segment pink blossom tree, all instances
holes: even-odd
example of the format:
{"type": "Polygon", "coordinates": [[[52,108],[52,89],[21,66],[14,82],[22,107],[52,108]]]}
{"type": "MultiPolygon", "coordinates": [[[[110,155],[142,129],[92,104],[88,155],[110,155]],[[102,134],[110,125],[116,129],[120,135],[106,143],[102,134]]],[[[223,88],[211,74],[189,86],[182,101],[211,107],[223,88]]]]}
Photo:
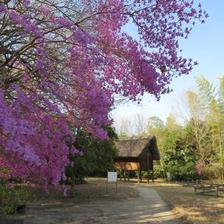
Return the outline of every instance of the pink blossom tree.
{"type": "Polygon", "coordinates": [[[63,1],[55,0],[3,0],[0,4],[0,165],[9,171],[11,176],[29,179],[42,185],[57,184],[64,175],[64,168],[69,162],[67,158],[69,153],[80,153],[70,143],[75,140],[70,127],[81,127],[96,137],[105,138],[107,137],[102,127],[112,122],[108,114],[113,105],[115,95],[120,94],[132,100],[140,100],[143,93],[147,92],[159,99],[161,94],[170,93],[169,85],[174,76],[188,74],[196,62],[184,58],[179,55],[179,38],[187,38],[196,21],[203,22],[207,15],[202,9],[200,4],[196,5],[193,0],[149,0],[145,1],[141,0],[82,0],[78,1],[72,0],[63,1]],[[137,29],[139,37],[139,42],[125,32],[123,28],[128,23],[132,23],[137,29]]]}

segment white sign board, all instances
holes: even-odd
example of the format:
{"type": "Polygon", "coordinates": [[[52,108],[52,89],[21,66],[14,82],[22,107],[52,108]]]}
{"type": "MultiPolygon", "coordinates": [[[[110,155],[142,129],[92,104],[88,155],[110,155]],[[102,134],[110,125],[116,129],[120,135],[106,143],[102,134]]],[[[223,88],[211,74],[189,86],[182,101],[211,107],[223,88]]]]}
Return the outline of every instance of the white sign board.
{"type": "Polygon", "coordinates": [[[107,175],[107,181],[110,182],[117,182],[117,172],[108,172],[107,175]]]}

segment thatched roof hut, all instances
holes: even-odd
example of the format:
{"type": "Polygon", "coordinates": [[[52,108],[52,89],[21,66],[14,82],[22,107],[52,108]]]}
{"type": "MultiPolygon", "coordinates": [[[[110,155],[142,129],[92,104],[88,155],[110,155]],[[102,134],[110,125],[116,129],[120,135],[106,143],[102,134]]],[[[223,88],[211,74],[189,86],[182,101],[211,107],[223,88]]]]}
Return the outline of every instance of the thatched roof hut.
{"type": "Polygon", "coordinates": [[[115,142],[116,147],[118,151],[118,155],[114,160],[114,165],[116,169],[121,170],[144,170],[146,171],[153,170],[153,160],[160,160],[160,156],[155,136],[150,136],[150,137],[142,139],[135,139],[119,140],[115,142]]]}

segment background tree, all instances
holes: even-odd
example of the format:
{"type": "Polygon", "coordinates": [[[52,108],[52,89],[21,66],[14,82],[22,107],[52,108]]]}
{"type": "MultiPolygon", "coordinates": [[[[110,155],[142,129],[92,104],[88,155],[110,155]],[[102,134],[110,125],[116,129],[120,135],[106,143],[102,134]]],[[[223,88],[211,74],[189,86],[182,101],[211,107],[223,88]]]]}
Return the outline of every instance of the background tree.
{"type": "Polygon", "coordinates": [[[106,140],[95,139],[88,133],[83,130],[79,130],[76,136],[76,144],[75,142],[76,147],[80,149],[82,153],[78,156],[74,156],[70,155],[71,164],[66,168],[66,172],[67,178],[71,178],[73,184],[77,181],[82,182],[84,177],[93,176],[106,176],[107,171],[111,171],[114,169],[113,164],[113,160],[117,153],[114,143],[113,141],[117,139],[117,135],[112,127],[109,126],[105,128],[108,134],[109,138],[106,140]]]}
{"type": "Polygon", "coordinates": [[[196,150],[199,156],[202,160],[206,160],[208,158],[210,150],[205,140],[206,138],[209,134],[209,128],[206,124],[205,119],[207,115],[207,111],[200,97],[196,92],[190,90],[186,92],[187,101],[189,110],[190,119],[189,123],[194,140],[196,148],[196,150]]]}
{"type": "Polygon", "coordinates": [[[219,88],[215,88],[213,83],[210,82],[202,76],[196,78],[197,90],[190,90],[186,92],[187,103],[186,107],[188,111],[188,119],[184,124],[180,125],[177,123],[173,115],[168,116],[164,131],[158,128],[156,133],[158,137],[159,146],[162,155],[161,164],[164,170],[171,172],[173,178],[178,179],[199,178],[198,174],[195,172],[198,168],[199,163],[204,178],[223,178],[223,141],[222,137],[223,133],[223,119],[221,102],[223,85],[222,87],[222,76],[220,80],[219,88]]]}
{"type": "Polygon", "coordinates": [[[144,137],[146,134],[146,128],[147,124],[146,119],[143,114],[139,113],[138,113],[134,116],[133,121],[133,128],[135,131],[136,135],[144,137]]]}
{"type": "MultiPolygon", "coordinates": [[[[202,99],[206,109],[207,109],[207,115],[205,119],[206,124],[209,128],[209,133],[210,145],[208,142],[207,145],[211,149],[207,151],[212,151],[213,153],[210,157],[208,166],[213,169],[212,167],[218,171],[220,169],[217,169],[218,166],[223,169],[223,129],[224,131],[223,115],[222,110],[223,112],[222,101],[222,95],[223,87],[222,83],[223,77],[220,78],[219,88],[214,87],[214,84],[205,79],[203,76],[202,76],[197,79],[198,89],[198,91],[202,99]]],[[[223,176],[224,172],[220,170],[219,176],[223,176]]]]}
{"type": "Polygon", "coordinates": [[[160,150],[161,156],[163,159],[163,148],[164,140],[166,135],[166,131],[167,131],[166,127],[164,123],[160,118],[156,116],[153,116],[148,118],[147,132],[148,136],[156,136],[157,140],[157,143],[160,150]]]}

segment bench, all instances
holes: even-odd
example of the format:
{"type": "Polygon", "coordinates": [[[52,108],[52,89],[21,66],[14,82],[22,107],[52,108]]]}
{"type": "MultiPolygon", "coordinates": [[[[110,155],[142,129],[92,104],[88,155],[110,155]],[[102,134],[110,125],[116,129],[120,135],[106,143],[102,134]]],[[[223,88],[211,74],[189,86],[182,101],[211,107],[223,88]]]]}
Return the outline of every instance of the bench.
{"type": "Polygon", "coordinates": [[[224,193],[224,184],[215,184],[217,188],[217,195],[219,195],[219,193],[224,193]]]}
{"type": "Polygon", "coordinates": [[[194,192],[200,194],[206,194],[215,193],[216,196],[219,196],[220,193],[224,193],[224,184],[197,184],[195,185],[194,186],[194,192]]]}

